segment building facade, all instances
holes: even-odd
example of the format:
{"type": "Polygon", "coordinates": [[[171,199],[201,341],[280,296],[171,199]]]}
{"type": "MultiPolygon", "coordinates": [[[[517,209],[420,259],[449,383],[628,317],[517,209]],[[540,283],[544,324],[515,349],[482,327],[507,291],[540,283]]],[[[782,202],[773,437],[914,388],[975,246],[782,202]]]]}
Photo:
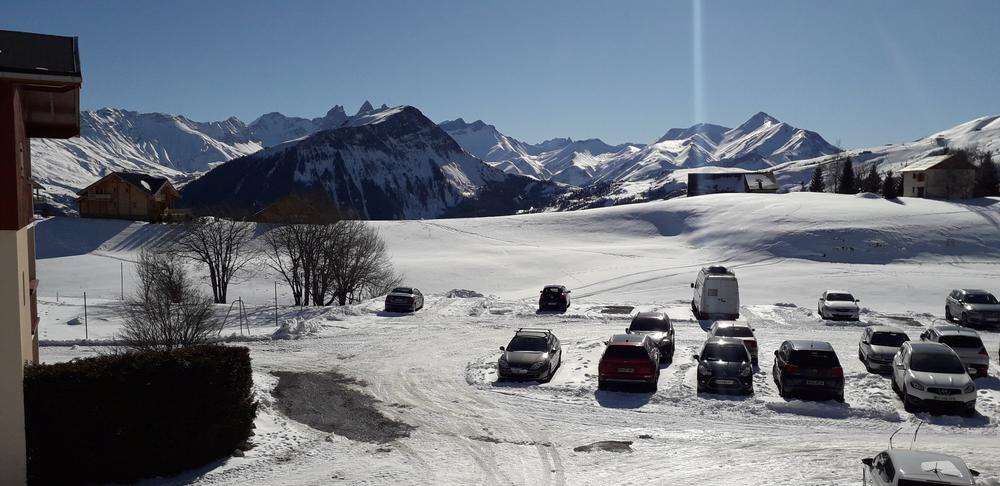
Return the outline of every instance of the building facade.
{"type": "Polygon", "coordinates": [[[38,284],[35,271],[35,246],[30,144],[30,138],[69,138],[80,134],[79,93],[82,80],[76,38],[7,31],[0,31],[0,485],[21,485],[27,482],[23,382],[25,364],[37,362],[37,328],[38,324],[36,292],[38,284]]]}
{"type": "Polygon", "coordinates": [[[780,189],[773,172],[768,171],[762,172],[688,173],[687,197],[700,195],[720,193],[776,193],[780,189]]]}
{"type": "Polygon", "coordinates": [[[167,179],[139,173],[113,172],[78,192],[77,203],[81,217],[125,219],[152,221],[170,220],[179,214],[176,210],[177,203],[181,197],[179,193],[167,179]]]}
{"type": "Polygon", "coordinates": [[[924,158],[913,163],[900,170],[903,181],[903,192],[900,196],[944,199],[965,199],[973,197],[976,175],[976,168],[963,153],[933,156],[924,158]]]}

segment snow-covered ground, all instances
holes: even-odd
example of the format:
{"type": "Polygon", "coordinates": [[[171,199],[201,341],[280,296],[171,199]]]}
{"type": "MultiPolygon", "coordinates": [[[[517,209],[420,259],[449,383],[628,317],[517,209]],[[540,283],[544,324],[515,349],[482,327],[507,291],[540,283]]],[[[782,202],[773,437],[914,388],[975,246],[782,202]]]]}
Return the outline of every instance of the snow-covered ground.
{"type": "MultiPolygon", "coordinates": [[[[917,447],[958,454],[983,473],[982,484],[1000,484],[1000,369],[996,360],[1000,334],[982,333],[992,356],[991,377],[979,379],[979,416],[968,418],[907,414],[883,377],[866,374],[855,353],[863,324],[894,323],[916,337],[922,328],[940,323],[944,296],[952,287],[983,287],[996,291],[1000,248],[1000,199],[960,203],[905,199],[895,202],[863,197],[797,193],[778,195],[716,195],[585,211],[474,219],[378,222],[398,268],[428,296],[425,309],[410,317],[382,312],[378,300],[344,308],[295,310],[279,285],[279,322],[304,321],[313,332],[301,339],[250,342],[261,409],[253,451],[162,483],[235,484],[324,484],[338,480],[352,484],[599,484],[650,483],[689,484],[702,479],[721,484],[858,484],[861,459],[886,448],[888,435],[901,426],[909,432],[923,419],[917,447]],[[756,328],[762,351],[755,396],[747,399],[695,394],[692,355],[704,339],[706,323],[691,318],[689,283],[702,265],[718,262],[734,267],[740,280],[744,316],[756,328]],[[378,398],[382,413],[416,427],[408,437],[386,445],[355,442],[296,423],[279,412],[269,392],[277,383],[271,371],[331,371],[365,380],[362,390],[378,398]],[[596,391],[596,370],[604,339],[628,325],[628,315],[602,312],[611,305],[665,310],[677,324],[678,349],[674,362],[663,368],[656,394],[596,391]],[[841,358],[847,379],[846,404],[780,399],[771,378],[772,350],[791,337],[831,341],[841,358]],[[496,384],[494,362],[515,329],[523,326],[551,328],[563,342],[564,363],[550,383],[496,384]],[[862,323],[825,323],[814,316],[817,296],[826,288],[848,288],[863,300],[862,323]],[[565,315],[536,315],[533,308],[539,287],[560,282],[573,289],[574,305],[565,315]],[[631,452],[576,452],[573,448],[605,440],[631,441],[631,452]],[[488,297],[449,298],[448,289],[475,289],[488,297]]],[[[38,225],[41,332],[50,345],[82,338],[82,291],[87,291],[90,338],[109,339],[115,334],[122,268],[127,292],[131,281],[130,263],[139,249],[168,241],[176,227],[123,222],[51,219],[38,225]]],[[[237,282],[229,296],[246,300],[252,335],[265,336],[274,331],[273,276],[262,273],[237,282]]],[[[59,361],[100,352],[100,347],[45,346],[43,360],[59,361]]],[[[232,315],[223,335],[240,334],[232,315]]]]}

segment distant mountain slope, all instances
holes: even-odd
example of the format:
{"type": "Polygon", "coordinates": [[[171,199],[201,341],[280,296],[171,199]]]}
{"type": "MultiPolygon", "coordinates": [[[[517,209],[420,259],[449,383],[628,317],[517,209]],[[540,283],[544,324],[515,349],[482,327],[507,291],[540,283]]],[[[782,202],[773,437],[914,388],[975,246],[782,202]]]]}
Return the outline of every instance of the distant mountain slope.
{"type": "Polygon", "coordinates": [[[85,187],[110,171],[120,170],[139,171],[163,176],[176,180],[190,173],[208,170],[212,165],[258,151],[261,147],[244,124],[235,118],[217,122],[195,122],[182,116],[139,112],[106,108],[93,112],[87,111],[81,112],[81,137],[63,140],[47,139],[32,139],[32,176],[44,186],[57,209],[72,209],[75,191],[85,187]]]}
{"type": "Polygon", "coordinates": [[[817,157],[780,164],[774,167],[780,184],[789,189],[793,189],[808,181],[817,165],[831,163],[849,156],[855,167],[855,171],[868,170],[871,164],[875,164],[879,172],[883,174],[892,169],[897,175],[900,169],[924,157],[943,154],[947,148],[978,148],[1000,155],[1000,114],[978,118],[916,140],[908,143],[896,144],[888,144],[876,147],[849,150],[841,154],[817,157]]]}
{"type": "Polygon", "coordinates": [[[184,205],[203,211],[217,210],[234,207],[258,210],[291,192],[321,189],[328,193],[337,205],[370,219],[413,219],[446,215],[483,214],[479,207],[492,209],[486,213],[509,214],[520,208],[528,209],[536,198],[543,204],[542,198],[559,191],[558,186],[504,173],[467,153],[445,132],[415,108],[408,106],[361,112],[339,128],[320,131],[301,140],[294,141],[225,163],[185,186],[182,191],[184,205]],[[490,198],[509,198],[500,205],[490,198]]]}

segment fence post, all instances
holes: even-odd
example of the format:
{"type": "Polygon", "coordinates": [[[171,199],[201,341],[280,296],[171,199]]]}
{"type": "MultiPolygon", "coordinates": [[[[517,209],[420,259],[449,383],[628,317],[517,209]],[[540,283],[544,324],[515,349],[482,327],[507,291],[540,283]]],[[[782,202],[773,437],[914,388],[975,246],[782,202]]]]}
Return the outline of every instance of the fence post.
{"type": "Polygon", "coordinates": [[[89,341],[89,331],[87,303],[86,291],[83,294],[84,301],[85,321],[85,341],[89,341]]]}

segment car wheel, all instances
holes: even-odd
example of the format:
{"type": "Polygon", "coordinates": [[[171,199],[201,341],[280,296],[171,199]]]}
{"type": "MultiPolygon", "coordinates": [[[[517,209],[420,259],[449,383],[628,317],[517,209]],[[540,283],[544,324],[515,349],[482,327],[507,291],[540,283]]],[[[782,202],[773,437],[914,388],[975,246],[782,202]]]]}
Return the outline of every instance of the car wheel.
{"type": "Polygon", "coordinates": [[[951,314],[950,307],[946,305],[945,310],[945,317],[946,321],[951,322],[953,321],[953,317],[951,314]]]}
{"type": "Polygon", "coordinates": [[[599,379],[598,382],[598,390],[605,390],[607,389],[607,385],[605,381],[601,379],[599,379]]]}
{"type": "Polygon", "coordinates": [[[778,386],[779,396],[782,398],[786,398],[786,399],[790,397],[790,393],[787,392],[785,388],[781,383],[780,380],[777,382],[778,386]]]}
{"type": "Polygon", "coordinates": [[[960,322],[959,320],[960,325],[968,327],[968,317],[967,313],[963,312],[961,315],[960,322]]]}
{"type": "Polygon", "coordinates": [[[891,377],[891,388],[894,393],[898,396],[900,396],[900,389],[897,384],[895,377],[895,373],[893,373],[891,377]]]}
{"type": "Polygon", "coordinates": [[[903,393],[903,398],[904,410],[911,413],[916,413],[916,407],[911,398],[904,388],[903,393]]]}
{"type": "Polygon", "coordinates": [[[826,318],[823,313],[822,309],[818,307],[817,309],[817,313],[821,320],[822,319],[826,319],[826,318]]]}
{"type": "Polygon", "coordinates": [[[834,400],[840,403],[844,403],[845,402],[845,398],[843,393],[841,391],[841,393],[836,396],[835,396],[834,400]]]}

